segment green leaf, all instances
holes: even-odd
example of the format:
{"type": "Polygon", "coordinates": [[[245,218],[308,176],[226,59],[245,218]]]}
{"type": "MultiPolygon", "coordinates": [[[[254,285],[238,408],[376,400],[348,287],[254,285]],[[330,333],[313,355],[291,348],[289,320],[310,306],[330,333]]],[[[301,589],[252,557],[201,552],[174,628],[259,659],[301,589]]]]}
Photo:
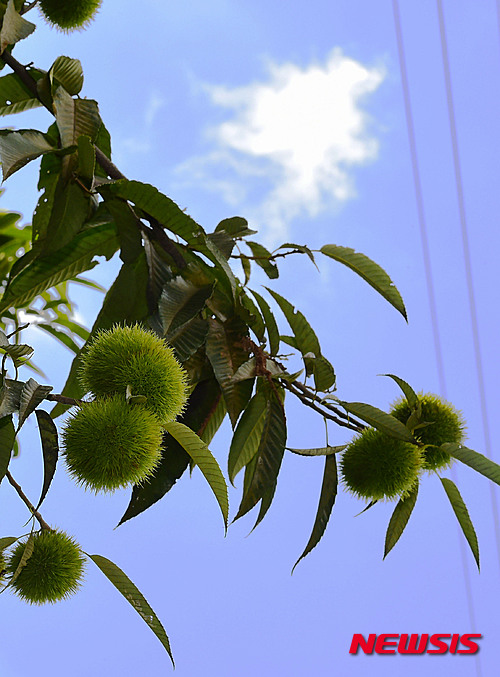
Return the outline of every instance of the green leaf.
{"type": "Polygon", "coordinates": [[[260,343],[265,343],[265,326],[264,321],[254,301],[243,290],[238,297],[241,305],[237,310],[239,316],[246,322],[257,338],[260,343]]]}
{"type": "Polygon", "coordinates": [[[242,415],[236,427],[230,447],[228,459],[228,473],[230,481],[234,484],[234,480],[239,471],[246,466],[258,451],[263,430],[267,414],[267,403],[265,393],[260,390],[251,400],[242,415]]]}
{"type": "Polygon", "coordinates": [[[55,112],[56,121],[60,136],[62,148],[67,148],[77,144],[78,137],[83,135],[88,136],[93,140],[95,140],[102,122],[99,113],[97,102],[89,99],[73,99],[63,87],[58,87],[53,96],[53,104],[55,112]]]}
{"type": "Polygon", "coordinates": [[[265,420],[257,452],[253,458],[255,464],[253,472],[244,490],[243,495],[235,520],[239,519],[258,503],[277,481],[285,449],[286,439],[286,420],[283,405],[273,389],[269,389],[267,398],[265,420]]]}
{"type": "Polygon", "coordinates": [[[257,519],[251,531],[253,532],[256,528],[262,521],[267,513],[272,503],[277,486],[277,482],[276,482],[266,490],[261,500],[261,503],[257,519]]]}
{"type": "Polygon", "coordinates": [[[395,438],[415,443],[413,436],[407,427],[397,419],[391,415],[371,405],[363,403],[355,402],[348,403],[339,400],[339,404],[348,412],[356,416],[366,422],[370,425],[395,438]]]}
{"type": "Polygon", "coordinates": [[[2,166],[2,172],[4,181],[9,177],[28,163],[46,153],[56,150],[49,137],[45,134],[36,130],[28,129],[15,131],[9,130],[0,130],[0,159],[2,166]]]}
{"type": "Polygon", "coordinates": [[[299,311],[295,310],[293,305],[283,297],[276,292],[266,287],[267,290],[275,300],[285,316],[294,334],[298,348],[303,355],[311,352],[316,356],[321,354],[318,338],[303,314],[299,311]]]}
{"type": "Polygon", "coordinates": [[[114,220],[120,245],[120,258],[125,263],[133,263],[143,250],[141,233],[140,228],[140,222],[126,201],[117,199],[106,200],[106,206],[114,220]]]}
{"type": "Polygon", "coordinates": [[[12,360],[16,368],[16,369],[24,363],[28,359],[33,355],[34,350],[31,346],[24,344],[13,344],[6,346],[1,346],[0,350],[3,350],[12,360]]]}
{"type": "Polygon", "coordinates": [[[270,279],[275,279],[279,277],[279,271],[277,265],[271,260],[272,254],[262,245],[256,242],[246,241],[246,243],[250,249],[254,258],[255,263],[261,267],[262,269],[270,279]]]}
{"type": "Polygon", "coordinates": [[[11,585],[17,579],[25,565],[26,565],[33,552],[34,546],[34,534],[32,530],[26,542],[23,553],[17,567],[8,584],[11,585]]]}
{"type": "Polygon", "coordinates": [[[174,665],[169,639],[162,624],[145,598],[139,590],[118,566],[108,559],[102,556],[93,554],[89,556],[97,566],[123,596],[127,600],[146,623],[163,645],[174,665]]]}
{"type": "Polygon", "coordinates": [[[184,362],[188,359],[204,344],[208,330],[208,323],[200,318],[194,317],[165,336],[165,340],[174,348],[177,357],[180,362],[184,362]]]}
{"type": "Polygon", "coordinates": [[[116,250],[117,244],[113,224],[102,224],[84,230],[77,234],[73,240],[64,247],[46,256],[36,258],[29,263],[10,281],[7,289],[0,302],[0,313],[12,307],[21,308],[26,307],[38,295],[47,289],[72,278],[85,271],[92,269],[98,263],[94,260],[96,256],[104,256],[109,260],[116,250]]]}
{"type": "Polygon", "coordinates": [[[245,255],[241,255],[240,259],[243,270],[243,271],[245,278],[244,285],[245,287],[248,283],[250,279],[251,275],[251,263],[250,259],[246,256],[245,255]]]}
{"type": "Polygon", "coordinates": [[[48,491],[54,475],[58,459],[59,450],[57,429],[49,413],[41,409],[35,411],[39,430],[42,448],[44,469],[44,476],[41,494],[36,509],[37,511],[42,503],[48,491]]]}
{"type": "Polygon", "coordinates": [[[469,515],[467,508],[457,487],[451,480],[444,478],[440,478],[441,482],[462,530],[474,556],[479,571],[480,563],[478,542],[475,530],[469,515]]]}
{"type": "MultiPolygon", "coordinates": [[[[41,106],[42,104],[24,84],[20,80],[16,74],[11,73],[0,78],[0,115],[3,116],[18,113],[41,106]]],[[[34,69],[27,69],[29,73],[34,79],[38,79],[41,75],[41,71],[34,69]]]]}
{"type": "Polygon", "coordinates": [[[383,374],[393,379],[400,387],[410,407],[413,408],[418,405],[418,396],[414,391],[409,384],[399,377],[395,375],[391,374],[383,374]]]}
{"type": "Polygon", "coordinates": [[[290,249],[297,250],[297,252],[303,253],[307,255],[315,266],[317,267],[314,255],[310,248],[304,245],[300,245],[293,243],[285,243],[279,246],[278,249],[290,249]]]}
{"type": "Polygon", "coordinates": [[[334,454],[326,456],[323,478],[319,502],[316,516],[312,531],[308,542],[304,550],[294,565],[292,573],[299,562],[313,550],[321,539],[326,529],[337,494],[338,479],[336,458],[334,454]]]}
{"type": "Polygon", "coordinates": [[[278,353],[280,345],[280,335],[277,323],[267,301],[259,294],[253,290],[250,290],[255,298],[257,302],[265,322],[267,332],[269,340],[269,351],[272,356],[276,356],[278,353]]]}
{"type": "MultiPolygon", "coordinates": [[[[164,496],[174,485],[189,465],[190,457],[186,452],[170,434],[165,433],[163,438],[161,463],[155,470],[153,476],[143,483],[133,487],[131,500],[128,507],[119,524],[121,524],[145,511],[164,496]]],[[[187,425],[199,435],[208,444],[222,422],[224,409],[220,389],[216,381],[212,379],[198,383],[189,398],[186,409],[179,421],[187,425]]]]}
{"type": "Polygon", "coordinates": [[[5,379],[3,385],[0,390],[0,418],[7,416],[18,411],[20,406],[20,399],[22,388],[24,384],[21,382],[9,379],[5,379]]]}
{"type": "Polygon", "coordinates": [[[165,336],[197,316],[205,308],[206,302],[210,297],[213,291],[213,284],[198,287],[181,276],[178,276],[165,284],[158,306],[160,317],[164,331],[165,336]]]}
{"type": "Polygon", "coordinates": [[[321,355],[314,358],[312,362],[312,367],[316,391],[324,392],[330,389],[336,383],[336,378],[334,369],[330,362],[324,357],[321,355]]]}
{"type": "Polygon", "coordinates": [[[408,522],[416,502],[418,493],[418,483],[416,483],[410,492],[408,496],[400,499],[391,517],[386,534],[384,554],[384,559],[396,544],[401,536],[408,522]]]}
{"type": "Polygon", "coordinates": [[[1,538],[0,539],[0,552],[8,548],[15,543],[18,539],[17,537],[3,537],[1,538]]]}
{"type": "Polygon", "coordinates": [[[22,390],[20,399],[19,418],[17,433],[25,421],[28,417],[45,398],[52,389],[52,386],[40,385],[34,379],[30,378],[24,385],[22,390]]]}
{"type": "Polygon", "coordinates": [[[161,193],[154,187],[148,184],[123,179],[99,188],[99,192],[105,196],[109,193],[133,202],[136,206],[154,218],[167,229],[188,241],[196,237],[204,231],[201,227],[169,198],[161,193]]]}
{"type": "Polygon", "coordinates": [[[235,321],[222,324],[211,317],[209,321],[209,331],[206,344],[206,353],[214,371],[216,377],[221,387],[233,428],[236,424],[238,417],[249,401],[253,386],[253,380],[234,382],[232,378],[242,364],[248,360],[248,353],[243,349],[242,342],[246,328],[243,324],[235,321]]]}
{"type": "Polygon", "coordinates": [[[215,232],[225,231],[227,233],[234,239],[240,239],[244,236],[257,233],[254,231],[249,229],[247,220],[237,216],[224,219],[216,226],[215,232]]]}
{"type": "Polygon", "coordinates": [[[94,144],[90,136],[82,135],[77,138],[78,154],[78,175],[85,185],[88,190],[92,190],[93,187],[96,161],[94,144]]]}
{"type": "Polygon", "coordinates": [[[303,449],[291,448],[287,447],[287,450],[299,455],[306,456],[325,456],[334,455],[343,451],[350,445],[347,444],[337,446],[329,446],[321,448],[315,448],[303,449]]]}
{"type": "Polygon", "coordinates": [[[15,429],[12,420],[12,416],[5,416],[0,419],[0,482],[6,474],[8,468],[15,439],[15,429]]]}
{"type": "Polygon", "coordinates": [[[8,0],[7,6],[3,18],[0,34],[0,54],[10,45],[13,45],[19,41],[29,36],[35,30],[36,26],[22,17],[17,10],[15,4],[14,0],[8,0]]]}
{"type": "Polygon", "coordinates": [[[355,252],[355,250],[350,248],[329,244],[321,247],[320,251],[327,256],[347,266],[361,277],[377,291],[407,319],[406,310],[401,295],[388,275],[380,266],[363,254],[355,252]]]}
{"type": "Polygon", "coordinates": [[[500,485],[500,466],[481,454],[473,450],[458,444],[452,443],[446,443],[441,445],[441,449],[455,458],[499,485],[500,485]]]}
{"type": "Polygon", "coordinates": [[[67,93],[73,96],[79,94],[83,86],[84,77],[81,63],[78,59],[74,59],[64,56],[58,56],[50,68],[48,75],[52,81],[57,80],[63,86],[67,93]]]}
{"type": "Polygon", "coordinates": [[[200,469],[211,488],[216,498],[222,513],[226,530],[227,526],[229,506],[228,503],[227,486],[225,480],[218,464],[206,445],[193,430],[185,425],[176,421],[172,421],[164,426],[164,427],[184,449],[200,469]]]}

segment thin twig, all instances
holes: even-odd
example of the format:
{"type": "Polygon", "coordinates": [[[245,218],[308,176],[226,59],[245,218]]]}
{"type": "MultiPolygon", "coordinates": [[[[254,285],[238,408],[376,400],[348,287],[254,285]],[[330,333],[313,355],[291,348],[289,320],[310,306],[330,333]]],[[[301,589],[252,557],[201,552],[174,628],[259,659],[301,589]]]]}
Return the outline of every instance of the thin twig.
{"type": "Polygon", "coordinates": [[[303,384],[298,382],[294,382],[294,384],[305,396],[314,401],[318,403],[341,418],[349,421],[362,428],[365,427],[363,423],[357,420],[352,416],[344,412],[337,407],[325,401],[325,399],[321,397],[307,387],[303,384]]]}
{"type": "Polygon", "coordinates": [[[257,260],[262,260],[271,261],[278,258],[283,258],[292,254],[300,254],[305,253],[296,249],[294,250],[276,254],[271,254],[268,256],[249,256],[242,254],[237,255],[235,254],[231,254],[230,258],[237,259],[245,259],[259,261],[257,260]]]}
{"type": "Polygon", "coordinates": [[[5,475],[10,483],[13,487],[19,496],[28,508],[32,515],[36,518],[40,525],[42,529],[51,531],[51,527],[48,525],[40,514],[35,508],[24,493],[21,487],[14,479],[11,474],[9,470],[7,470],[5,475]]]}

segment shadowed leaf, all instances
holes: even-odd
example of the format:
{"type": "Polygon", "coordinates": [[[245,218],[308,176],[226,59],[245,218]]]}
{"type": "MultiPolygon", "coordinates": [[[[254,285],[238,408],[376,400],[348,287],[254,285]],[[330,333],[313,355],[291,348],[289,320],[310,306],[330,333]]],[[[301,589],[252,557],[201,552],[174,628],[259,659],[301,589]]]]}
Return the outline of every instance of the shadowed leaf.
{"type": "Polygon", "coordinates": [[[19,430],[27,418],[46,397],[52,389],[52,386],[40,385],[34,379],[30,378],[24,385],[21,392],[19,414],[19,419],[17,431],[19,430]]]}
{"type": "Polygon", "coordinates": [[[391,517],[386,534],[384,553],[384,559],[396,544],[401,536],[408,522],[416,502],[418,493],[418,484],[416,484],[408,496],[400,499],[391,517]]]}
{"type": "Polygon", "coordinates": [[[15,436],[15,429],[12,420],[12,416],[5,416],[0,419],[0,482],[6,474],[8,468],[11,456],[11,452],[14,444],[15,436]]]}
{"type": "Polygon", "coordinates": [[[43,486],[36,510],[40,507],[48,491],[54,475],[58,458],[59,447],[58,446],[58,436],[57,429],[49,413],[43,410],[36,410],[36,414],[42,447],[44,470],[43,486]]]}
{"type": "Polygon", "coordinates": [[[440,448],[450,455],[478,472],[499,485],[500,485],[500,466],[481,454],[473,450],[455,443],[444,443],[440,448]]]}
{"type": "Polygon", "coordinates": [[[467,508],[459,491],[455,484],[450,480],[446,478],[440,478],[441,482],[462,530],[474,556],[479,571],[480,566],[479,549],[476,533],[468,512],[467,508]]]}

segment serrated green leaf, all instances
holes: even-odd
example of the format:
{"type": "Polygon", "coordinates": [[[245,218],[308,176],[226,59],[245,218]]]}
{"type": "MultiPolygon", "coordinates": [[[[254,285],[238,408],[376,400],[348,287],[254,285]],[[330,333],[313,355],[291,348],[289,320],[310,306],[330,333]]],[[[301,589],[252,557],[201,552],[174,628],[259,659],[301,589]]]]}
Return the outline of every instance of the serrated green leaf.
{"type": "Polygon", "coordinates": [[[264,246],[259,243],[251,241],[245,241],[252,253],[253,259],[258,266],[264,271],[268,278],[275,279],[279,277],[279,271],[277,266],[271,259],[272,255],[264,246]]]}
{"type": "Polygon", "coordinates": [[[256,233],[257,232],[249,229],[247,220],[242,217],[237,216],[224,219],[216,226],[215,232],[226,231],[232,238],[241,239],[243,236],[256,233]]]}
{"type": "Polygon", "coordinates": [[[255,378],[256,374],[256,358],[252,357],[251,359],[241,365],[236,372],[232,378],[233,381],[236,382],[244,380],[251,378],[255,378]]]}
{"type": "Polygon", "coordinates": [[[269,389],[266,407],[266,415],[258,449],[251,462],[255,464],[248,482],[244,488],[243,495],[235,520],[243,516],[257,504],[277,481],[286,445],[286,421],[284,409],[274,390],[269,389]]]}
{"type": "Polygon", "coordinates": [[[258,515],[253,527],[250,533],[254,531],[258,525],[262,522],[270,507],[272,503],[277,486],[277,482],[276,482],[266,490],[262,498],[258,515]]]}
{"type": "Polygon", "coordinates": [[[11,454],[15,439],[15,429],[12,420],[12,416],[5,416],[0,419],[0,482],[6,474],[10,462],[11,454]]]}
{"type": "Polygon", "coordinates": [[[64,247],[48,255],[31,260],[10,282],[5,294],[0,300],[0,313],[12,307],[21,308],[25,307],[39,294],[63,281],[68,280],[85,271],[92,269],[98,263],[94,260],[96,256],[104,256],[109,260],[117,248],[117,243],[113,224],[105,224],[89,228],[77,234],[73,240],[64,247]]]}
{"type": "Polygon", "coordinates": [[[105,204],[114,220],[120,245],[120,258],[125,263],[133,263],[143,250],[142,239],[140,228],[140,223],[130,206],[126,201],[117,199],[108,199],[105,204]]]}
{"type": "Polygon", "coordinates": [[[246,322],[257,338],[260,343],[265,343],[265,324],[258,308],[251,298],[243,290],[238,297],[241,305],[237,310],[238,315],[246,322]]]}
{"type": "Polygon", "coordinates": [[[23,384],[22,382],[9,379],[5,379],[4,384],[0,390],[0,418],[9,415],[18,411],[20,406],[20,400],[23,384]]]}
{"type": "Polygon", "coordinates": [[[136,181],[131,181],[123,179],[97,189],[105,196],[110,193],[130,201],[153,217],[167,229],[188,241],[203,233],[203,229],[190,217],[183,211],[169,198],[158,191],[154,186],[136,181]]]}
{"type": "Polygon", "coordinates": [[[405,306],[400,294],[389,276],[380,266],[363,254],[357,252],[353,249],[331,244],[322,246],[320,251],[327,256],[345,265],[355,272],[378,292],[394,307],[401,313],[407,321],[407,316],[405,306]]]}
{"type": "Polygon", "coordinates": [[[20,398],[19,419],[17,431],[18,432],[25,421],[28,417],[45,398],[52,389],[52,386],[41,385],[31,378],[24,384],[20,398]]]}
{"type": "Polygon", "coordinates": [[[459,491],[455,484],[449,479],[440,477],[441,482],[449,500],[461,528],[474,556],[479,571],[480,563],[478,542],[475,530],[469,515],[467,508],[459,491]]]}
{"type": "Polygon", "coordinates": [[[154,633],[164,647],[174,665],[169,639],[162,624],[145,598],[136,586],[118,566],[108,559],[101,555],[88,555],[97,566],[123,596],[131,605],[154,633]]]}
{"type": "Polygon", "coordinates": [[[206,302],[210,297],[213,291],[213,284],[205,285],[199,287],[180,276],[177,277],[166,283],[162,292],[158,307],[161,320],[165,336],[198,315],[205,307],[206,302]]]}
{"type": "Polygon", "coordinates": [[[337,494],[338,480],[336,458],[334,454],[326,456],[323,478],[319,502],[316,516],[312,531],[308,542],[304,550],[294,565],[292,572],[301,560],[305,557],[314,549],[321,539],[326,529],[337,494]]]}
{"type": "Polygon", "coordinates": [[[383,374],[391,378],[398,384],[402,391],[408,403],[411,408],[417,406],[418,402],[418,396],[407,382],[395,375],[391,374],[383,374]]]}
{"type": "Polygon", "coordinates": [[[232,378],[240,366],[248,360],[248,353],[243,349],[242,342],[246,328],[242,323],[236,321],[221,323],[211,317],[209,321],[209,331],[206,343],[206,353],[222,390],[226,405],[233,427],[234,427],[240,414],[246,406],[250,398],[254,382],[250,379],[235,383],[232,378]]]}
{"type": "MultiPolygon", "coordinates": [[[[0,78],[0,116],[2,116],[19,113],[27,110],[42,106],[42,104],[24,84],[20,80],[16,74],[11,73],[0,78]]],[[[41,78],[42,72],[35,69],[28,69],[29,74],[35,79],[41,78]]]]}
{"type": "Polygon", "coordinates": [[[329,446],[321,448],[315,448],[303,449],[291,448],[287,447],[287,450],[299,455],[306,456],[325,456],[334,455],[343,451],[350,445],[345,444],[344,445],[334,446],[329,446]]]}
{"type": "Polygon", "coordinates": [[[18,539],[17,537],[3,537],[1,538],[0,539],[0,552],[8,548],[15,543],[18,539]]]}
{"type": "Polygon", "coordinates": [[[41,494],[35,510],[39,509],[48,491],[54,475],[58,459],[59,450],[57,429],[50,414],[43,410],[35,410],[40,436],[43,456],[44,474],[43,484],[41,494]]]}
{"type": "Polygon", "coordinates": [[[330,362],[324,357],[321,355],[314,358],[312,365],[315,387],[317,391],[324,392],[330,389],[336,383],[336,378],[334,369],[330,362]]]}
{"type": "Polygon", "coordinates": [[[391,517],[386,534],[384,553],[384,559],[396,544],[401,536],[408,522],[416,502],[418,494],[418,481],[411,490],[408,496],[400,499],[391,517]]]}
{"type": "Polygon", "coordinates": [[[56,80],[63,86],[67,93],[73,96],[79,94],[83,86],[84,77],[81,62],[77,59],[73,59],[66,56],[58,56],[49,70],[49,76],[52,82],[56,80]]]}
{"type": "Polygon", "coordinates": [[[250,259],[246,256],[245,255],[241,255],[240,259],[243,270],[243,271],[245,278],[244,285],[245,287],[248,283],[250,279],[251,275],[251,263],[250,259]]]}
{"type": "Polygon", "coordinates": [[[20,366],[28,359],[33,355],[34,350],[31,346],[24,344],[13,344],[8,346],[1,346],[0,350],[4,351],[10,358],[13,362],[16,368],[20,366]]]}
{"type": "Polygon", "coordinates": [[[200,469],[212,490],[220,507],[224,520],[226,531],[227,526],[229,506],[228,502],[227,487],[225,480],[218,464],[205,443],[193,430],[185,425],[176,421],[172,421],[164,426],[165,430],[170,433],[175,440],[180,444],[194,462],[200,469]]]}
{"type": "Polygon", "coordinates": [[[180,362],[184,362],[188,359],[204,344],[208,330],[208,322],[198,317],[194,317],[165,336],[165,340],[174,348],[177,357],[180,362]]]}
{"type": "Polygon", "coordinates": [[[265,322],[265,324],[269,340],[269,350],[271,355],[275,357],[278,353],[280,345],[280,335],[277,323],[267,301],[259,294],[253,290],[250,290],[257,302],[265,322]]]}
{"type": "Polygon", "coordinates": [[[371,405],[363,403],[355,402],[348,403],[339,400],[339,404],[348,412],[368,423],[370,425],[387,434],[392,437],[406,441],[415,443],[413,436],[407,427],[397,419],[391,415],[371,405]]]}
{"type": "Polygon", "coordinates": [[[0,159],[2,166],[2,172],[4,181],[9,177],[28,163],[46,153],[55,151],[55,148],[47,135],[36,130],[28,129],[15,131],[9,130],[0,130],[0,159]]]}
{"type": "Polygon", "coordinates": [[[36,26],[22,17],[17,10],[15,5],[14,0],[8,0],[7,6],[4,14],[0,32],[0,54],[10,45],[13,45],[27,37],[35,30],[36,26]]]}
{"type": "Polygon", "coordinates": [[[440,448],[450,455],[494,482],[500,486],[500,466],[483,455],[471,449],[455,443],[444,443],[440,448]]]}
{"type": "Polygon", "coordinates": [[[258,451],[261,438],[267,413],[267,407],[266,396],[261,390],[253,397],[243,413],[238,423],[233,436],[228,457],[228,473],[230,481],[234,484],[234,480],[239,471],[246,466],[258,451]]]}
{"type": "Polygon", "coordinates": [[[102,122],[99,113],[97,102],[90,99],[73,99],[67,91],[62,87],[58,87],[53,95],[53,104],[55,112],[56,121],[60,136],[62,147],[67,148],[77,144],[78,137],[83,135],[88,136],[93,140],[95,140],[102,122]]]}

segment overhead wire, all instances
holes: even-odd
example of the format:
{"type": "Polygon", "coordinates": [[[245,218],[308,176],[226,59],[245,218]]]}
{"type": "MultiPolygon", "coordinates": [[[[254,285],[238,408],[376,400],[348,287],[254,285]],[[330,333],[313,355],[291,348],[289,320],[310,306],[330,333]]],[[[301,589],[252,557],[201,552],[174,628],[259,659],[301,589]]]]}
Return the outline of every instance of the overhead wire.
{"type": "MultiPolygon", "coordinates": [[[[414,126],[409,86],[409,81],[406,64],[404,44],[398,0],[392,0],[393,11],[398,53],[408,137],[409,143],[418,219],[422,249],[428,299],[430,311],[439,387],[443,397],[447,398],[447,390],[442,347],[440,335],[435,290],[433,278],[428,234],[424,208],[423,194],[418,161],[415,130],[414,126]]],[[[476,627],[474,600],[472,592],[467,555],[463,538],[459,539],[468,613],[472,628],[476,627]]],[[[476,675],[481,677],[481,666],[479,656],[476,656],[476,675]]]]}

